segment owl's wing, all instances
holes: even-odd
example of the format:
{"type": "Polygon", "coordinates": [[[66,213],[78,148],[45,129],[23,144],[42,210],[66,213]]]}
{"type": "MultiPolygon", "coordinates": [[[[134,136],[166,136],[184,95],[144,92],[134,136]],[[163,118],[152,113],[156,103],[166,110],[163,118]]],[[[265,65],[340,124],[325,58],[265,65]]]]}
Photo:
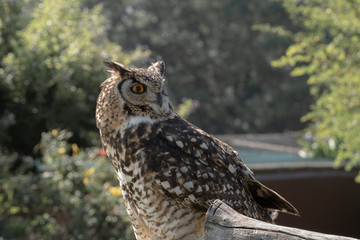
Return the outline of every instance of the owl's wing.
{"type": "Polygon", "coordinates": [[[248,216],[260,219],[268,219],[268,214],[264,209],[274,209],[289,213],[298,214],[297,210],[283,198],[272,190],[266,187],[256,180],[250,170],[244,163],[236,151],[226,144],[189,123],[181,118],[177,116],[171,119],[160,123],[156,133],[156,138],[151,147],[151,160],[148,167],[156,173],[156,182],[164,189],[165,193],[175,199],[182,204],[195,207],[206,211],[214,199],[220,199],[238,211],[248,216]]]}

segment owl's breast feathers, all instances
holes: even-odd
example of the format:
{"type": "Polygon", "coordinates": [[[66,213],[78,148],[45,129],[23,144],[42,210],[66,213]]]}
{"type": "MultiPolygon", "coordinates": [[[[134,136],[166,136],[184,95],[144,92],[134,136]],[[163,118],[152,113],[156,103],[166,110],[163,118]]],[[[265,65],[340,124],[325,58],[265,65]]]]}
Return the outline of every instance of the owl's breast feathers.
{"type": "Polygon", "coordinates": [[[149,171],[155,174],[155,181],[166,196],[175,200],[183,206],[205,211],[216,198],[225,202],[239,212],[250,217],[271,222],[271,209],[298,215],[298,211],[293,206],[277,193],[266,187],[256,180],[249,168],[245,165],[236,151],[225,143],[210,135],[176,115],[176,116],[167,120],[154,123],[139,123],[136,128],[130,128],[125,131],[122,138],[122,149],[126,149],[119,167],[123,170],[137,159],[144,161],[141,167],[141,176],[149,171]]]}

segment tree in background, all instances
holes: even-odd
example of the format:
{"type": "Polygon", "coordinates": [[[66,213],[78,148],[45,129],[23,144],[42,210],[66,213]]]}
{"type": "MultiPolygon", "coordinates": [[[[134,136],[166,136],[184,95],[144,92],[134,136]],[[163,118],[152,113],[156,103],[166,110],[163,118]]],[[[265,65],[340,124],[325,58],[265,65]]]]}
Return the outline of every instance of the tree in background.
{"type": "MultiPolygon", "coordinates": [[[[0,4],[0,59],[1,63],[2,58],[8,54],[8,53],[13,51],[13,46],[9,43],[12,41],[16,41],[16,32],[22,29],[22,28],[26,23],[27,18],[27,14],[24,13],[25,9],[26,9],[24,5],[25,1],[21,0],[15,0],[13,1],[2,1],[0,4]]],[[[29,6],[30,4],[26,2],[26,6],[29,6]]]]}
{"type": "MultiPolygon", "coordinates": [[[[11,42],[17,41],[17,36],[16,32],[22,29],[25,24],[26,26],[27,14],[24,13],[25,9],[29,9],[28,4],[25,4],[25,1],[20,0],[16,1],[2,1],[0,4],[0,74],[3,74],[3,59],[6,55],[14,50],[11,42]]],[[[8,138],[5,130],[12,122],[11,116],[8,115],[5,109],[6,102],[8,98],[7,96],[9,95],[8,90],[3,83],[3,79],[1,76],[0,87],[0,142],[1,142],[8,138]]]]}
{"type": "MultiPolygon", "coordinates": [[[[345,163],[347,171],[360,163],[360,71],[360,0],[335,0],[331,1],[311,0],[284,0],[283,5],[288,12],[293,22],[301,27],[302,31],[293,34],[294,42],[287,50],[285,55],[272,64],[277,67],[289,66],[293,68],[291,76],[307,76],[311,91],[316,101],[311,107],[311,111],[303,117],[304,121],[312,122],[307,130],[314,134],[315,143],[307,146],[310,153],[316,156],[329,157],[335,157],[335,166],[340,166],[345,163]]],[[[355,180],[360,183],[360,174],[355,180]]]]}
{"type": "MultiPolygon", "coordinates": [[[[2,59],[0,74],[1,103],[0,116],[0,127],[2,147],[25,154],[33,154],[33,146],[39,142],[42,132],[55,128],[66,128],[74,133],[74,140],[81,145],[89,144],[96,139],[97,134],[94,117],[96,98],[99,91],[99,86],[105,77],[102,61],[107,58],[120,61],[127,65],[145,58],[147,53],[139,49],[128,54],[123,52],[121,48],[108,40],[106,34],[106,28],[107,24],[101,12],[101,7],[97,5],[91,9],[82,9],[81,1],[69,0],[63,1],[46,0],[42,1],[34,1],[36,6],[32,15],[28,18],[29,22],[21,32],[16,24],[12,30],[10,22],[6,17],[2,17],[2,23],[9,26],[1,29],[1,35],[5,40],[9,40],[7,49],[1,47],[0,51],[8,54],[2,59]],[[13,36],[9,37],[8,28],[13,36]]],[[[20,6],[26,6],[27,1],[2,1],[3,13],[13,9],[8,19],[22,19],[20,6]]]]}
{"type": "MultiPolygon", "coordinates": [[[[286,13],[280,3],[273,1],[251,0],[199,1],[179,1],[175,0],[163,1],[123,0],[115,2],[111,0],[103,0],[104,12],[111,21],[109,34],[111,39],[127,49],[133,48],[135,43],[148,47],[151,51],[154,58],[162,57],[165,61],[167,66],[166,74],[173,103],[178,104],[183,101],[183,97],[190,98],[199,103],[199,107],[188,117],[192,122],[213,133],[270,132],[290,130],[298,130],[304,127],[299,120],[308,110],[311,100],[305,78],[300,78],[295,81],[289,80],[288,70],[273,69],[270,64],[270,60],[278,58],[290,43],[289,39],[284,38],[257,31],[252,28],[254,24],[266,22],[287,27],[293,29],[286,13]]],[[[86,0],[88,6],[96,0],[86,0]]]]}
{"type": "Polygon", "coordinates": [[[135,239],[120,197],[121,191],[111,165],[97,146],[85,149],[79,145],[95,145],[98,136],[94,121],[96,97],[99,91],[99,85],[106,77],[102,61],[106,59],[118,60],[128,65],[141,63],[149,53],[138,49],[126,54],[121,48],[108,40],[106,34],[107,23],[101,12],[100,5],[90,9],[83,8],[80,1],[70,0],[59,1],[51,0],[7,0],[0,2],[0,157],[0,238],[9,239],[135,239]],[[65,128],[74,131],[74,136],[69,132],[58,128],[65,128]],[[38,155],[34,157],[34,145],[38,155]]]}

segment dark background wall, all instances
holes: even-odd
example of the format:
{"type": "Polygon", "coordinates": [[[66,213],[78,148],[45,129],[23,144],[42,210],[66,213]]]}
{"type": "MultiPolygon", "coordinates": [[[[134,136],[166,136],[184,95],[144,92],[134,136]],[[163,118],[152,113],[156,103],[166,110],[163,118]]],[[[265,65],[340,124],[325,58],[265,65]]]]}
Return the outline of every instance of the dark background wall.
{"type": "Polygon", "coordinates": [[[257,178],[263,182],[267,186],[279,193],[289,201],[299,210],[301,217],[292,216],[287,214],[280,214],[277,220],[277,224],[326,233],[360,238],[360,227],[359,223],[360,203],[360,184],[354,183],[354,176],[356,176],[356,172],[350,173],[328,169],[321,171],[314,171],[304,170],[292,172],[257,174],[257,178]]]}

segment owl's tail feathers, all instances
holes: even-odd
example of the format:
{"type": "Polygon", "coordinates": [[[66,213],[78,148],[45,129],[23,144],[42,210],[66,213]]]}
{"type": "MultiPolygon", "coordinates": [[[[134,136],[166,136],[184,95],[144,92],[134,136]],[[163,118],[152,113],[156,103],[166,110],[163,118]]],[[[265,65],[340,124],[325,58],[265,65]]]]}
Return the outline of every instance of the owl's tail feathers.
{"type": "Polygon", "coordinates": [[[284,198],[274,191],[255,180],[248,182],[248,186],[251,193],[255,201],[259,203],[263,208],[271,210],[275,210],[274,213],[278,211],[298,216],[300,216],[300,215],[297,209],[290,203],[284,198]]]}

